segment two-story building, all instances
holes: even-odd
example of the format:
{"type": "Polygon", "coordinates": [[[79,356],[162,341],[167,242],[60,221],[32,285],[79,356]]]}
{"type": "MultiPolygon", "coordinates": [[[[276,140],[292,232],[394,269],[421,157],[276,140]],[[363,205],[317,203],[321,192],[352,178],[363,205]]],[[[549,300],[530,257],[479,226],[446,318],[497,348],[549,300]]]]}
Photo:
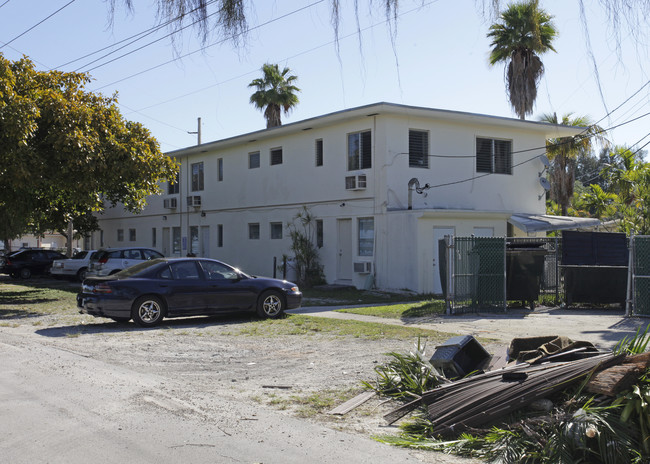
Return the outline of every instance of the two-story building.
{"type": "Polygon", "coordinates": [[[144,245],[157,248],[167,256],[184,256],[189,253],[219,259],[258,275],[273,275],[274,258],[291,255],[287,228],[305,205],[315,217],[314,234],[327,282],[440,293],[437,242],[447,234],[487,236],[526,235],[526,220],[545,213],[545,139],[578,134],[579,128],[484,115],[383,103],[378,103],[169,152],[181,165],[178,181],[164,186],[164,195],[151,197],[145,210],[136,216],[114,207],[98,218],[101,229],[92,236],[93,247],[144,245]]]}

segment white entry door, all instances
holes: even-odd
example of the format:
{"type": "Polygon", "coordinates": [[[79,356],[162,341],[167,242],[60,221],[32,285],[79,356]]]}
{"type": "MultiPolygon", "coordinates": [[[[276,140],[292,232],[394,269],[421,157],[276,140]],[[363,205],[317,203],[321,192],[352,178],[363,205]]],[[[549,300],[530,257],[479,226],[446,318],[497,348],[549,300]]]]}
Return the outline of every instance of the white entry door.
{"type": "Polygon", "coordinates": [[[337,280],[352,280],[352,255],[353,251],[352,240],[352,219],[339,219],[337,222],[337,240],[338,246],[337,269],[337,280]]]}
{"type": "Polygon", "coordinates": [[[455,228],[451,227],[433,227],[433,293],[438,294],[442,294],[443,292],[441,280],[440,278],[439,241],[447,235],[455,235],[455,228]]]}

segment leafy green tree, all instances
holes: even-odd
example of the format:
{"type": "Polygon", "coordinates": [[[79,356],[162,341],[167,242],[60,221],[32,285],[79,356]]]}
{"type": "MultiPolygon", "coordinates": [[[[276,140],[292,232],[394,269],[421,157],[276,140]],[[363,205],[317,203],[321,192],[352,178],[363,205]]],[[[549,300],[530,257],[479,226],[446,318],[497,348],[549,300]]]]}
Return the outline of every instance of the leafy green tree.
{"type": "Polygon", "coordinates": [[[28,232],[39,234],[49,230],[65,231],[70,220],[76,223],[78,232],[96,227],[96,222],[89,218],[89,213],[102,211],[105,204],[122,203],[127,211],[138,212],[144,207],[147,196],[159,192],[159,183],[176,175],[176,162],[161,153],[158,143],[144,126],[124,119],[116,106],[117,96],[107,97],[85,91],[84,86],[91,80],[87,74],[36,70],[34,64],[26,58],[13,62],[0,55],[0,236],[5,242],[28,232]]]}
{"type": "Polygon", "coordinates": [[[287,113],[300,102],[296,94],[300,89],[293,84],[297,79],[296,75],[288,75],[292,71],[286,66],[281,72],[277,64],[267,64],[262,65],[263,78],[254,79],[248,86],[258,89],[250,96],[250,103],[264,112],[264,116],[267,121],[267,128],[281,126],[281,114],[283,110],[286,116],[287,113]]]}
{"type": "Polygon", "coordinates": [[[616,211],[615,203],[618,199],[618,197],[615,193],[609,192],[605,192],[602,187],[596,184],[590,184],[590,190],[581,196],[581,199],[587,209],[591,215],[597,218],[610,218],[616,211]]]}
{"type": "Polygon", "coordinates": [[[560,121],[554,112],[553,114],[545,114],[540,117],[541,121],[553,124],[560,124],[577,127],[586,127],[581,135],[574,137],[563,137],[547,140],[547,155],[552,164],[550,171],[551,193],[551,199],[560,205],[562,215],[567,215],[574,189],[576,165],[576,161],[581,153],[591,152],[594,141],[604,144],[608,143],[603,135],[605,130],[593,124],[587,116],[573,117],[571,113],[564,115],[560,121]]]}
{"type": "Polygon", "coordinates": [[[544,54],[550,50],[554,52],[553,41],[557,35],[557,31],[551,20],[553,17],[540,8],[537,0],[528,0],[512,4],[502,12],[498,22],[490,27],[490,32],[486,35],[492,39],[490,57],[490,64],[505,63],[506,67],[505,79],[511,106],[515,112],[521,119],[525,119],[527,115],[532,114],[537,96],[537,86],[544,73],[544,66],[538,55],[544,54]]]}

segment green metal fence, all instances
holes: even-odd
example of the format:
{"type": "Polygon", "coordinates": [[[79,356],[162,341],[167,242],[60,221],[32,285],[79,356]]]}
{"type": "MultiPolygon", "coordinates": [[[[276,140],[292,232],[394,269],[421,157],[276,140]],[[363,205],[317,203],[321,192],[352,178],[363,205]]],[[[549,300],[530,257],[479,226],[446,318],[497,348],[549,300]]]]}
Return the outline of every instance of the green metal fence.
{"type": "MultiPolygon", "coordinates": [[[[508,250],[533,249],[543,254],[543,270],[541,276],[534,277],[532,286],[539,289],[539,294],[551,296],[555,303],[559,305],[562,283],[559,268],[561,245],[561,239],[555,237],[545,238],[509,238],[456,237],[450,236],[448,244],[448,250],[445,258],[447,270],[445,282],[445,293],[449,312],[456,314],[483,311],[505,311],[508,306],[508,286],[513,282],[508,282],[507,267],[508,250]]],[[[537,295],[529,300],[537,300],[537,295]]]]}
{"type": "Polygon", "coordinates": [[[633,275],[632,284],[633,290],[632,294],[634,313],[638,315],[650,316],[650,236],[633,236],[631,240],[633,267],[633,275]]]}
{"type": "Polygon", "coordinates": [[[452,313],[474,312],[481,310],[495,310],[506,311],[505,290],[505,238],[459,237],[453,237],[453,245],[451,249],[453,260],[451,285],[452,291],[448,300],[450,309],[452,313]]]}

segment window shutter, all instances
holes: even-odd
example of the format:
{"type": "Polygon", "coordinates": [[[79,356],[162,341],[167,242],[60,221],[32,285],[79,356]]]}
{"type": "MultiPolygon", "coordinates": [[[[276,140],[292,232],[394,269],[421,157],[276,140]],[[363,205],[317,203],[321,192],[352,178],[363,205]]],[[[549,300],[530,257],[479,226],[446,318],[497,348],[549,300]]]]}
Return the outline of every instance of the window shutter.
{"type": "Polygon", "coordinates": [[[423,131],[409,130],[409,167],[420,167],[427,168],[429,167],[428,158],[429,149],[428,144],[428,132],[423,131]]]}
{"type": "Polygon", "coordinates": [[[371,144],[372,146],[371,137],[371,131],[361,132],[361,169],[367,169],[372,167],[372,163],[371,144]]]}
{"type": "Polygon", "coordinates": [[[483,172],[492,173],[492,139],[478,138],[476,140],[476,172],[483,172]]]}

